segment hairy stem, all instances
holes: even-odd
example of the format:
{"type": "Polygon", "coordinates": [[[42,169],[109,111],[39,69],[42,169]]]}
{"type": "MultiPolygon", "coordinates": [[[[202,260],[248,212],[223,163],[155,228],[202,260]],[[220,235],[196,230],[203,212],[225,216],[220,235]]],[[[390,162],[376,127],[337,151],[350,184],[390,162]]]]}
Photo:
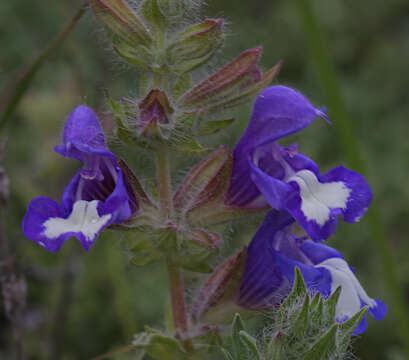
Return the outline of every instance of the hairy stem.
{"type": "MultiPolygon", "coordinates": [[[[349,163],[355,170],[365,174],[365,164],[360,151],[358,141],[350,119],[348,110],[342,95],[336,71],[328,51],[324,34],[314,13],[311,3],[307,0],[296,0],[302,26],[311,51],[311,56],[317,69],[318,77],[323,91],[326,95],[330,116],[334,121],[334,126],[338,140],[349,163]]],[[[374,243],[375,249],[378,254],[383,271],[385,285],[391,295],[392,308],[400,331],[398,332],[409,356],[409,313],[400,283],[395,259],[387,239],[383,225],[375,201],[367,213],[369,227],[374,243]]]]}
{"type": "Polygon", "coordinates": [[[11,80],[14,85],[8,85],[3,91],[4,97],[9,100],[5,100],[4,109],[5,109],[0,119],[0,129],[5,125],[7,121],[13,113],[37,72],[41,67],[44,62],[50,55],[65,39],[70,33],[83,15],[88,7],[88,2],[86,1],[74,15],[69,23],[46,48],[34,59],[30,63],[26,65],[21,74],[18,74],[16,78],[11,80]]]}
{"type": "Polygon", "coordinates": [[[159,194],[160,203],[160,207],[162,215],[165,219],[171,217],[173,210],[173,206],[171,184],[170,179],[169,156],[168,151],[160,149],[156,153],[156,161],[157,179],[159,194]]]}
{"type": "MultiPolygon", "coordinates": [[[[169,282],[169,287],[173,319],[174,327],[177,335],[183,338],[188,331],[188,324],[185,300],[184,281],[180,266],[172,260],[170,255],[167,260],[167,266],[169,282]]],[[[157,179],[159,191],[160,207],[162,215],[165,221],[171,217],[173,212],[173,206],[171,185],[170,176],[169,155],[167,150],[158,149],[156,153],[156,159],[157,179]]],[[[185,341],[184,343],[187,350],[191,349],[190,341],[185,341]]]]}
{"type": "Polygon", "coordinates": [[[184,294],[184,282],[182,274],[178,265],[174,263],[171,259],[168,259],[167,264],[168,274],[170,287],[170,291],[172,310],[174,325],[177,334],[182,335],[187,333],[188,328],[186,312],[186,308],[184,294]]]}

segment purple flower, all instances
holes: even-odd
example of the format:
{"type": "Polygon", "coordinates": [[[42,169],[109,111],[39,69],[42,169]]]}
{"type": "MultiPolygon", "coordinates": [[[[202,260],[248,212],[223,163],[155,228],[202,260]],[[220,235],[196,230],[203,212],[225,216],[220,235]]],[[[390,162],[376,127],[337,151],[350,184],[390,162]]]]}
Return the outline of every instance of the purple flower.
{"type": "MultiPolygon", "coordinates": [[[[270,211],[248,247],[245,272],[242,279],[237,302],[244,307],[254,309],[266,309],[278,304],[289,294],[293,284],[295,267],[300,269],[306,283],[308,290],[312,293],[320,292],[324,297],[328,297],[341,285],[341,293],[336,309],[336,321],[342,322],[350,318],[364,306],[369,306],[369,313],[377,320],[381,320],[386,313],[388,307],[379,300],[370,298],[367,294],[342,256],[338,251],[326,245],[296,237],[291,234],[291,226],[295,220],[286,212],[270,211]]],[[[355,335],[363,332],[367,325],[365,317],[354,331],[355,335]]]]}
{"type": "Polygon", "coordinates": [[[227,205],[251,209],[259,209],[269,205],[276,210],[287,210],[300,224],[313,240],[324,240],[334,232],[339,214],[348,222],[355,222],[360,219],[369,206],[372,196],[370,187],[362,176],[341,166],[335,168],[324,175],[320,175],[318,167],[312,160],[297,152],[297,145],[294,144],[287,148],[280,146],[276,140],[301,130],[310,124],[317,117],[328,119],[323,109],[314,108],[306,98],[294,90],[283,86],[273,86],[262,91],[256,100],[250,122],[246,131],[234,149],[231,181],[226,200],[227,205]]]}
{"type": "Polygon", "coordinates": [[[111,224],[118,224],[129,218],[137,209],[137,202],[125,177],[118,165],[115,155],[108,150],[105,145],[105,138],[97,118],[92,110],[84,105],[80,105],[74,109],[67,119],[63,136],[63,145],[54,147],[56,151],[66,157],[76,158],[84,164],[70,182],[65,190],[60,204],[47,197],[37,197],[32,200],[23,221],[23,230],[25,235],[48,250],[54,252],[58,251],[65,241],[72,236],[76,237],[81,243],[84,249],[88,250],[93,244],[101,231],[111,224]]]}

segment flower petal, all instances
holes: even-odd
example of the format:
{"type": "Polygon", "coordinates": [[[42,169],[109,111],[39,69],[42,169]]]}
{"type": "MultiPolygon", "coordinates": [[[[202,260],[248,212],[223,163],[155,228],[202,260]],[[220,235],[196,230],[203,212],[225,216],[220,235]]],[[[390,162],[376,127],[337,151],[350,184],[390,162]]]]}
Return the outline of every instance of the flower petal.
{"type": "Polygon", "coordinates": [[[28,206],[28,209],[23,220],[23,231],[25,236],[52,252],[57,252],[63,244],[70,236],[70,235],[60,237],[56,239],[49,239],[44,233],[44,229],[43,224],[49,219],[53,217],[64,217],[64,212],[58,203],[51,199],[46,197],[37,197],[32,200],[28,206]]]}
{"type": "Polygon", "coordinates": [[[263,195],[265,199],[274,209],[279,210],[283,209],[287,200],[294,190],[290,185],[283,181],[275,178],[269,175],[263,171],[257,166],[252,162],[250,163],[251,169],[251,179],[258,189],[263,195]]]}
{"type": "Polygon", "coordinates": [[[105,137],[95,113],[88,107],[84,105],[80,105],[73,110],[68,117],[64,128],[63,141],[63,145],[57,146],[55,147],[55,151],[63,156],[75,158],[85,163],[86,161],[86,155],[95,155],[106,156],[114,160],[115,160],[115,155],[106,148],[105,141],[105,137]]]}
{"type": "Polygon", "coordinates": [[[308,258],[314,265],[316,265],[330,258],[339,258],[343,259],[342,254],[335,249],[331,247],[324,244],[315,242],[310,240],[305,240],[300,247],[300,249],[308,258]]]}
{"type": "Polygon", "coordinates": [[[112,215],[108,214],[100,216],[97,209],[100,202],[97,200],[90,201],[78,200],[74,204],[71,212],[68,217],[51,217],[41,224],[44,229],[42,234],[49,240],[55,240],[70,235],[77,237],[80,241],[85,250],[89,249],[103,228],[109,225],[112,215]]]}
{"type": "Polygon", "coordinates": [[[297,172],[287,180],[296,190],[297,194],[293,197],[289,197],[286,208],[295,218],[306,231],[313,240],[323,240],[329,237],[335,230],[339,214],[348,222],[358,221],[367,209],[371,200],[372,194],[369,186],[362,176],[339,165],[322,177],[310,170],[301,170],[297,172]]]}
{"type": "MultiPolygon", "coordinates": [[[[329,258],[318,264],[316,267],[327,269],[331,275],[331,294],[341,285],[341,292],[336,309],[336,317],[337,321],[342,322],[350,318],[358,312],[362,307],[367,306],[369,307],[369,313],[377,320],[381,320],[386,313],[387,309],[385,305],[380,301],[369,297],[351,270],[346,261],[340,258],[329,258]]],[[[355,335],[365,330],[366,326],[365,322],[358,326],[354,333],[355,335]]]]}
{"type": "Polygon", "coordinates": [[[290,289],[289,283],[285,279],[274,264],[272,254],[268,249],[272,247],[272,243],[276,236],[280,236],[280,230],[293,222],[293,220],[289,214],[285,212],[270,211],[267,215],[262,225],[254,236],[247,250],[246,267],[242,279],[238,297],[238,304],[244,307],[256,309],[267,308],[280,302],[290,289]]]}
{"type": "Polygon", "coordinates": [[[372,192],[369,185],[363,176],[342,166],[338,166],[330,171],[326,174],[320,177],[320,181],[324,183],[332,182],[336,181],[341,182],[350,190],[350,196],[348,197],[348,201],[345,208],[342,212],[342,215],[345,221],[350,222],[355,222],[359,221],[370,205],[372,198],[372,192]]]}

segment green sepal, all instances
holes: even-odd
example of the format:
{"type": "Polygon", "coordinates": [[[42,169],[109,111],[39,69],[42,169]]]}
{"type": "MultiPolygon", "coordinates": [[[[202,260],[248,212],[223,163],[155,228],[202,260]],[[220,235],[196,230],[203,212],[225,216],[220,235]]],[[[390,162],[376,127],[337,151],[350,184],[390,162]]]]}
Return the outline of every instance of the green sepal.
{"type": "Polygon", "coordinates": [[[151,45],[152,39],[146,27],[126,1],[122,0],[91,0],[90,3],[96,18],[105,28],[111,41],[121,48],[123,44],[134,48],[139,45],[151,45]]]}
{"type": "Polygon", "coordinates": [[[308,326],[309,315],[309,311],[310,299],[309,295],[305,295],[305,299],[300,312],[297,318],[294,322],[294,331],[298,336],[302,336],[308,326]]]}
{"type": "Polygon", "coordinates": [[[177,34],[167,49],[167,62],[174,73],[181,74],[191,71],[209,60],[222,45],[224,38],[222,29],[223,21],[222,19],[217,20],[207,19],[203,22],[189,27],[181,33],[177,34]]]}
{"type": "MultiPolygon", "coordinates": [[[[299,268],[295,267],[294,279],[293,283],[293,287],[290,293],[284,301],[277,313],[277,321],[280,323],[284,322],[289,317],[295,317],[298,315],[292,311],[295,304],[299,303],[308,296],[307,289],[306,285],[299,268]]],[[[294,321],[295,319],[289,319],[294,321]]]]}
{"type": "Polygon", "coordinates": [[[331,320],[335,319],[336,312],[336,308],[342,289],[340,285],[331,296],[327,299],[325,303],[324,312],[323,316],[327,318],[325,319],[331,320]]]}
{"type": "Polygon", "coordinates": [[[113,43],[113,47],[116,53],[124,60],[129,64],[135,66],[139,66],[145,68],[151,68],[155,65],[152,52],[146,47],[142,45],[137,46],[133,47],[126,44],[122,44],[120,45],[114,42],[113,43]]]}
{"type": "Polygon", "coordinates": [[[175,99],[179,99],[179,97],[183,95],[187,90],[191,88],[192,84],[191,74],[184,74],[181,76],[179,76],[175,82],[173,87],[174,89],[173,93],[175,97],[175,99]]]}
{"type": "Polygon", "coordinates": [[[232,108],[247,102],[257,96],[260,91],[269,85],[277,75],[281,67],[282,63],[280,62],[270,70],[263,74],[260,80],[249,85],[245,85],[243,80],[237,83],[238,90],[227,95],[223,98],[214,102],[206,107],[206,111],[212,112],[216,112],[230,108],[232,108]],[[241,83],[243,86],[241,87],[241,83]]]}
{"type": "Polygon", "coordinates": [[[158,0],[158,3],[162,12],[163,13],[167,16],[169,21],[172,22],[179,22],[181,17],[186,16],[186,13],[190,10],[192,1],[188,0],[158,0]]]}
{"type": "Polygon", "coordinates": [[[308,351],[304,353],[301,359],[304,360],[318,360],[316,359],[324,360],[328,360],[337,359],[341,360],[343,358],[336,357],[336,339],[338,324],[334,323],[330,329],[323,335],[319,339],[308,351]]]}
{"type": "Polygon", "coordinates": [[[244,324],[240,314],[236,313],[233,320],[232,325],[232,334],[231,332],[232,343],[233,359],[238,360],[244,359],[247,355],[247,349],[242,339],[241,340],[240,332],[245,330],[244,324]]]}
{"type": "Polygon", "coordinates": [[[211,149],[205,148],[192,136],[187,135],[183,137],[178,141],[171,141],[169,144],[169,148],[173,150],[174,151],[187,154],[204,154],[208,153],[212,150],[211,149]]]}
{"type": "Polygon", "coordinates": [[[160,360],[187,360],[188,358],[187,354],[185,351],[181,342],[173,337],[151,328],[145,326],[145,332],[135,335],[132,343],[136,348],[140,348],[145,350],[148,355],[155,359],[160,360]]]}
{"type": "Polygon", "coordinates": [[[145,0],[141,8],[142,15],[145,20],[151,27],[155,32],[163,32],[166,28],[168,24],[167,18],[160,8],[157,0],[145,0]]]}
{"type": "Polygon", "coordinates": [[[222,348],[221,347],[221,351],[225,358],[225,360],[234,360],[232,356],[226,349],[222,348]]]}
{"type": "Polygon", "coordinates": [[[252,355],[252,359],[257,360],[262,360],[262,356],[258,348],[257,342],[256,339],[243,330],[239,332],[239,335],[242,341],[246,344],[249,351],[252,355]]]}
{"type": "Polygon", "coordinates": [[[339,326],[339,331],[338,340],[339,346],[342,351],[346,351],[350,343],[350,338],[352,334],[363,318],[366,314],[368,310],[368,306],[365,306],[357,313],[349,319],[341,324],[339,326]]]}
{"type": "Polygon", "coordinates": [[[206,321],[213,322],[230,322],[235,314],[240,308],[236,305],[232,307],[236,298],[238,289],[240,287],[241,277],[244,270],[245,250],[238,250],[221,264],[216,267],[201,288],[194,300],[191,307],[191,317],[194,322],[206,321]]]}
{"type": "Polygon", "coordinates": [[[134,265],[139,266],[143,266],[159,261],[163,257],[162,253],[157,250],[152,241],[150,237],[149,230],[143,232],[141,231],[129,231],[123,234],[125,238],[127,245],[127,250],[129,257],[130,262],[134,265]]]}
{"type": "Polygon", "coordinates": [[[197,133],[200,136],[206,136],[211,135],[223,130],[234,122],[235,118],[230,118],[230,119],[211,121],[205,121],[201,124],[199,126],[197,133]]]}
{"type": "Polygon", "coordinates": [[[214,181],[219,179],[227,161],[229,154],[227,148],[223,146],[206,157],[190,170],[178,187],[173,198],[175,208],[183,213],[191,209],[197,202],[202,193],[211,186],[214,181]]]}
{"type": "Polygon", "coordinates": [[[126,112],[124,108],[121,103],[115,101],[111,98],[107,89],[104,89],[104,94],[110,108],[114,117],[117,127],[116,132],[118,137],[123,143],[131,146],[135,146],[145,148],[149,146],[146,142],[142,143],[135,135],[134,131],[132,131],[126,123],[126,112]]]}

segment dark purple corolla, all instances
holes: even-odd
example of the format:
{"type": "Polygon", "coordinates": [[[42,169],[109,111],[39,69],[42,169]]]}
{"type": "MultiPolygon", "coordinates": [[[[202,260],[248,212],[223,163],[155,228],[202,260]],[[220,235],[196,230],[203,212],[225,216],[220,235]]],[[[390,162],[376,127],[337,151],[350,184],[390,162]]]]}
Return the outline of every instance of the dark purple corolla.
{"type": "Polygon", "coordinates": [[[101,231],[111,224],[118,224],[129,218],[137,209],[137,204],[129,185],[118,165],[115,155],[108,150],[105,145],[105,138],[97,118],[92,110],[86,106],[82,105],[75,108],[69,116],[64,129],[63,144],[55,148],[56,152],[66,157],[76,158],[84,164],[71,181],[65,190],[60,204],[47,197],[38,197],[33,199],[29,205],[23,223],[23,231],[26,236],[50,251],[58,251],[65,241],[72,236],[76,237],[86,251],[90,248],[101,231]]]}
{"type": "Polygon", "coordinates": [[[252,209],[259,209],[269,205],[276,210],[286,210],[298,221],[312,239],[318,241],[326,239],[334,232],[339,214],[348,222],[355,222],[360,219],[369,206],[372,196],[370,187],[362,176],[341,166],[336,167],[324,175],[320,175],[318,167],[313,161],[298,152],[296,143],[287,148],[279,145],[276,140],[302,130],[318,117],[328,119],[323,109],[314,108],[307,99],[295,90],[282,86],[273,86],[262,91],[256,100],[250,122],[246,131],[234,149],[232,174],[226,202],[230,206],[252,209]]]}
{"type": "MultiPolygon", "coordinates": [[[[369,307],[369,313],[377,320],[381,320],[386,313],[388,307],[379,300],[370,298],[360,284],[341,254],[336,250],[326,245],[292,235],[291,229],[294,219],[286,212],[270,211],[248,247],[245,272],[243,276],[237,301],[241,306],[252,309],[266,309],[280,303],[289,293],[293,285],[295,266],[300,269],[306,283],[308,290],[312,293],[320,292],[324,297],[328,297],[341,285],[341,293],[336,309],[336,320],[340,323],[350,318],[365,306],[369,307]]],[[[362,333],[367,325],[365,317],[354,331],[355,335],[362,333]]]]}

